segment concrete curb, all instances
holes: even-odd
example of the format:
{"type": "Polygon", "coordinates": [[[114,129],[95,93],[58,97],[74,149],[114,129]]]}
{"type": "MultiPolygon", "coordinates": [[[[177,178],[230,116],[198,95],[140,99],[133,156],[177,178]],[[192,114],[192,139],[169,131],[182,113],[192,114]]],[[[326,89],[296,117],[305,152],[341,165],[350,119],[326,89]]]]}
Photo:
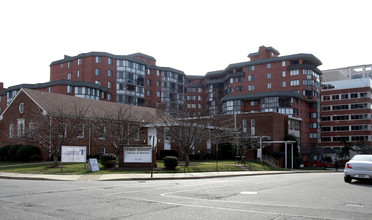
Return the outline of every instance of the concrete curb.
{"type": "Polygon", "coordinates": [[[287,174],[302,173],[311,173],[311,171],[305,171],[296,170],[292,171],[253,171],[231,172],[214,172],[192,173],[155,173],[151,179],[150,174],[121,174],[83,175],[53,175],[31,174],[26,174],[12,173],[0,172],[0,179],[13,179],[24,180],[59,181],[120,181],[159,180],[191,179],[214,178],[229,177],[246,176],[269,175],[287,174]]]}

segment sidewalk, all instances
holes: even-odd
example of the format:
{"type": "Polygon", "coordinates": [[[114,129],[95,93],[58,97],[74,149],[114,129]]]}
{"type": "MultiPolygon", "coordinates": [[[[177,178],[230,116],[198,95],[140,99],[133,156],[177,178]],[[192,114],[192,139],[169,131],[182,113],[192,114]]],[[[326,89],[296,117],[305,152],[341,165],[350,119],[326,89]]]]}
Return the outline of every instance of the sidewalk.
{"type": "Polygon", "coordinates": [[[33,174],[26,174],[14,173],[0,172],[0,179],[13,179],[36,180],[65,181],[118,181],[141,180],[160,180],[183,179],[193,179],[208,178],[227,177],[242,176],[265,175],[287,174],[298,173],[309,173],[306,171],[293,170],[295,171],[249,171],[227,172],[211,172],[189,173],[154,173],[152,178],[150,174],[103,174],[97,175],[93,174],[87,175],[55,175],[33,174]]]}

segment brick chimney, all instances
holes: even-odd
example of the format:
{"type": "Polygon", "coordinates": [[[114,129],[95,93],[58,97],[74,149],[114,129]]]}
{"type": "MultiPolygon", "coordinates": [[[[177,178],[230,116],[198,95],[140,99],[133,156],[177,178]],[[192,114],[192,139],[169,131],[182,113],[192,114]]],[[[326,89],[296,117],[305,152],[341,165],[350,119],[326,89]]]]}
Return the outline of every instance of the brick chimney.
{"type": "Polygon", "coordinates": [[[251,61],[257,60],[266,59],[274,57],[278,57],[279,56],[279,52],[275,49],[271,47],[261,46],[260,45],[258,52],[249,54],[248,57],[249,57],[251,61]]]}

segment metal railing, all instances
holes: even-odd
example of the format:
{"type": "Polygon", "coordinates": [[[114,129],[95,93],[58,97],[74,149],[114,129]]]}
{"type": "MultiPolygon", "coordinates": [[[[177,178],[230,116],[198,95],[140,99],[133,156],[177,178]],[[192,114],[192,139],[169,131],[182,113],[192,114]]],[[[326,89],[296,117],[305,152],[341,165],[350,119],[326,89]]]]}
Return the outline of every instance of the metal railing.
{"type": "Polygon", "coordinates": [[[263,155],[262,160],[271,165],[276,166],[274,167],[279,167],[279,161],[267,155],[263,155]]]}

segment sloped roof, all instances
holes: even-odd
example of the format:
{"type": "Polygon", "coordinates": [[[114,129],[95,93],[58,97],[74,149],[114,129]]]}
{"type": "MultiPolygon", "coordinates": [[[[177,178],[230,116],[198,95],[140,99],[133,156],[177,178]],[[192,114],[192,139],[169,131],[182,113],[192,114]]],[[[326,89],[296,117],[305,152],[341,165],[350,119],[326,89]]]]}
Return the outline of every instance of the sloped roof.
{"type": "Polygon", "coordinates": [[[130,112],[130,117],[132,122],[156,123],[160,122],[161,118],[159,110],[152,108],[129,105],[119,103],[104,101],[94,100],[65,95],[54,93],[44,92],[35,90],[27,89],[23,89],[19,92],[24,92],[36,103],[49,115],[58,114],[69,115],[73,116],[77,111],[85,110],[84,117],[89,118],[112,117],[114,119],[118,117],[118,112],[130,112]]]}

